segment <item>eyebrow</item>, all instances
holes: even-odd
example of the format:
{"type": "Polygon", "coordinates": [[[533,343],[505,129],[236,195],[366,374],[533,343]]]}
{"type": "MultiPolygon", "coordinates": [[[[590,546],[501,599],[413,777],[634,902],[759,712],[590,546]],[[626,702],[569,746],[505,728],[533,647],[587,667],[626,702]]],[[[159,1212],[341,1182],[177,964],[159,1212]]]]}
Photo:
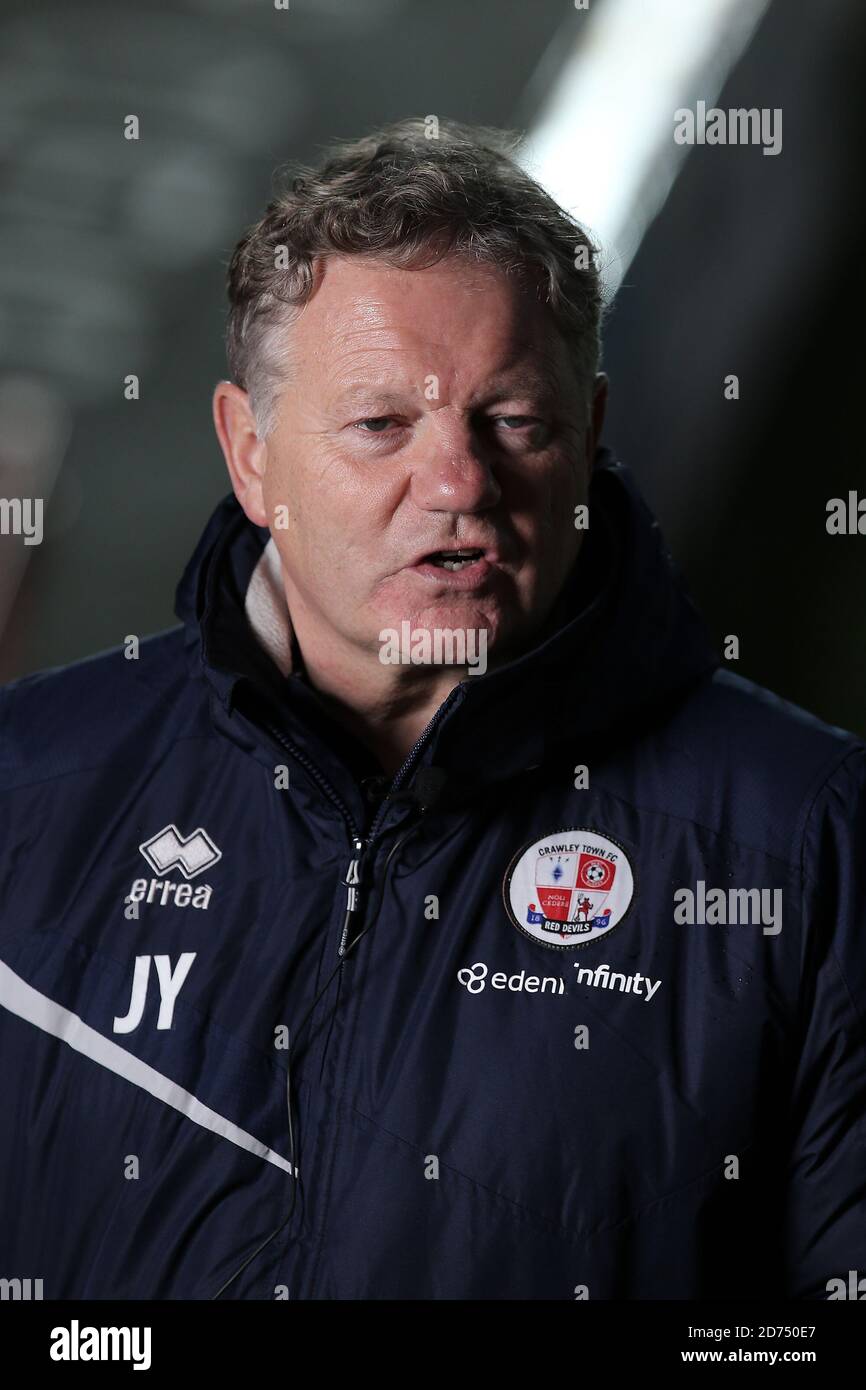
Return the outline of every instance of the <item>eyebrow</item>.
{"type": "Polygon", "coordinates": [[[340,406],[348,404],[356,400],[375,398],[377,403],[390,404],[394,405],[405,401],[407,395],[413,394],[410,390],[398,391],[380,385],[373,381],[358,380],[350,383],[334,397],[334,404],[340,406]]]}
{"type": "MultiPolygon", "coordinates": [[[[492,378],[486,388],[478,393],[483,402],[522,396],[534,396],[546,399],[555,394],[555,384],[546,377],[534,372],[522,372],[513,376],[505,371],[492,378]]],[[[354,401],[374,399],[377,404],[395,406],[404,402],[409,397],[416,397],[423,392],[423,385],[397,390],[383,386],[375,382],[359,379],[346,384],[334,399],[333,404],[339,407],[348,405],[354,401]]]]}
{"type": "Polygon", "coordinates": [[[514,374],[503,372],[492,379],[485,395],[493,394],[495,398],[524,395],[546,397],[554,393],[557,383],[551,378],[532,371],[521,371],[514,374]]]}

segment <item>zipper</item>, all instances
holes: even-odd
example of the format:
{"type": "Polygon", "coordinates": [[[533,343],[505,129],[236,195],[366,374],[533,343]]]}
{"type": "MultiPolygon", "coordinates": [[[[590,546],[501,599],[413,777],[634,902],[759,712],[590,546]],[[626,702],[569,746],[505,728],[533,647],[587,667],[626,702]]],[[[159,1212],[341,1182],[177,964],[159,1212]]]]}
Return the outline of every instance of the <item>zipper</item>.
{"type": "Polygon", "coordinates": [[[340,812],[346,824],[355,854],[350,860],[343,882],[347,889],[346,909],[337,953],[340,960],[344,959],[350,929],[353,923],[360,928],[365,906],[363,873],[365,860],[388,809],[388,801],[400,787],[426,744],[450,708],[460,696],[461,688],[458,683],[448,694],[418,738],[395,775],[389,788],[365,835],[361,834],[349,808],[313,762],[272,724],[265,724],[270,733],[305,769],[340,812]]]}
{"type": "Polygon", "coordinates": [[[268,723],[265,726],[275,739],[303,766],[340,812],[347,824],[352,841],[356,844],[362,840],[351,812],[343,800],[316,766],[292,741],[288,739],[272,724],[268,723]]]}
{"type": "Polygon", "coordinates": [[[432,734],[460,694],[459,684],[451,690],[410,750],[394,777],[390,787],[373,819],[365,839],[356,841],[355,846],[359,853],[359,858],[351,860],[345,881],[348,888],[347,906],[338,951],[339,958],[344,959],[350,926],[361,927],[366,904],[362,892],[363,861],[388,810],[388,802],[399,789],[432,734]]]}
{"type": "MultiPolygon", "coordinates": [[[[459,685],[451,691],[415,743],[395,776],[365,835],[360,832],[348,806],[313,762],[272,724],[265,722],[265,726],[280,746],[287,750],[306,771],[340,813],[348,829],[354,854],[349,863],[344,882],[347,889],[346,909],[338,949],[338,962],[326,985],[338,971],[341,981],[350,929],[354,921],[357,925],[352,937],[353,944],[363,929],[362,923],[366,903],[364,897],[364,872],[366,857],[387,814],[388,800],[405,780],[420,753],[447,712],[462,695],[459,685]]],[[[315,1286],[323,1233],[319,1238],[319,1253],[313,1252],[311,1286],[315,1286]]],[[[329,1029],[321,1058],[321,1067],[323,1071],[331,1034],[329,1029]]],[[[386,876],[389,860],[403,839],[399,836],[385,863],[384,871],[386,876]]],[[[322,1211],[327,1207],[329,1182],[325,1183],[322,1211]]]]}

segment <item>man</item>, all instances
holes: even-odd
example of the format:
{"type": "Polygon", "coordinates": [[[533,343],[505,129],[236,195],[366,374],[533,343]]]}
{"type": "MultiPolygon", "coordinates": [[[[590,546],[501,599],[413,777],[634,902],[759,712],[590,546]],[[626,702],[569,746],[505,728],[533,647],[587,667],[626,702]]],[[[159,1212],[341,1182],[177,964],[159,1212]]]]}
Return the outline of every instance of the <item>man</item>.
{"type": "Polygon", "coordinates": [[[607,384],[598,371],[599,283],[587,237],[515,164],[492,133],[406,123],[336,149],[279,195],[237,247],[229,269],[231,378],[215,388],[214,421],[235,493],[213,515],[177,592],[181,628],[9,686],[2,695],[2,1260],[5,1271],[43,1279],[45,1298],[466,1299],[828,1298],[852,1270],[866,1270],[864,744],[722,667],[627,469],[599,444],[607,384]]]}

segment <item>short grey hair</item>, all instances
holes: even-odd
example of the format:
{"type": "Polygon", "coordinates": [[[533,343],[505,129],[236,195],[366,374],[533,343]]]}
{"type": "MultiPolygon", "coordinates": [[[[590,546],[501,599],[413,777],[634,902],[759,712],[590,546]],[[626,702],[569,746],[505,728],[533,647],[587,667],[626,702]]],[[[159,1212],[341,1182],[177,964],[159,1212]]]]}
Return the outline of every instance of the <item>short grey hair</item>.
{"type": "Polygon", "coordinates": [[[582,226],[564,210],[518,165],[514,156],[522,137],[516,133],[433,118],[408,118],[376,130],[361,139],[331,143],[316,167],[297,165],[284,170],[290,179],[237,244],[227,270],[229,309],[225,349],[231,380],[248,392],[259,436],[266,439],[275,424],[277,395],[290,370],[290,346],[285,331],[312,296],[317,282],[317,263],[333,255],[361,255],[408,269],[420,269],[453,254],[518,275],[549,307],[555,323],[568,346],[588,407],[601,354],[600,333],[604,304],[595,246],[582,226]]]}

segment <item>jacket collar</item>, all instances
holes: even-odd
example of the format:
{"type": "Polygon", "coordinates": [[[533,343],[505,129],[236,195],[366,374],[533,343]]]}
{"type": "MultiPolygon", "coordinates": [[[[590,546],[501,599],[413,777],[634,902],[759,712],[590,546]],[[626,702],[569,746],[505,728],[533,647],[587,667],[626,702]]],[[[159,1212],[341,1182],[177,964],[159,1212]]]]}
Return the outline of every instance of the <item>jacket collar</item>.
{"type": "MultiPolygon", "coordinates": [[[[721,663],[704,625],[687,595],[656,523],[629,470],[604,447],[597,454],[589,492],[590,525],[577,560],[547,622],[531,648],[505,666],[461,681],[418,758],[418,766],[434,764],[469,786],[491,785],[559,756],[630,735],[661,716],[665,708],[721,663]]],[[[332,777],[375,767],[374,760],[333,722],[307,679],[283,595],[276,547],[267,530],[250,524],[232,495],[216,508],[179,584],[176,610],[185,627],[190,661],[207,679],[229,721],[236,708],[267,708],[300,747],[332,777]]]]}

